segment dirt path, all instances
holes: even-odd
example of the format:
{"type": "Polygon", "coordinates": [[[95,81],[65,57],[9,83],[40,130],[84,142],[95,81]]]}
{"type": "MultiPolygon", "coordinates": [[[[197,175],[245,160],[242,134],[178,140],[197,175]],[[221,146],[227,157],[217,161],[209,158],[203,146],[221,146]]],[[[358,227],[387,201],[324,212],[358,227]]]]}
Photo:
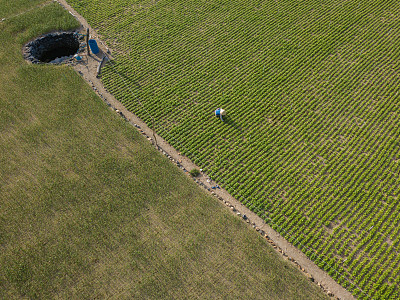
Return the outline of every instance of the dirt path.
{"type": "MultiPolygon", "coordinates": [[[[286,259],[290,261],[303,271],[308,278],[313,281],[325,291],[328,295],[340,299],[355,299],[349,292],[337,283],[324,271],[317,266],[300,251],[269,226],[259,217],[235,199],[226,191],[222,189],[212,189],[211,187],[216,185],[204,174],[202,174],[194,180],[216,197],[236,215],[241,216],[245,214],[248,218],[246,222],[264,236],[269,243],[286,259]]],[[[90,84],[95,92],[114,110],[130,122],[155,146],[152,130],[139,118],[130,112],[105,89],[100,79],[96,77],[98,66],[103,57],[108,50],[97,34],[89,25],[84,18],[77,13],[65,0],[56,0],[72,14],[81,23],[83,27],[90,29],[91,37],[96,39],[101,50],[99,54],[89,56],[85,54],[81,62],[72,64],[78,73],[90,84]]],[[[155,134],[156,139],[159,150],[185,172],[188,174],[188,170],[198,167],[186,157],[183,156],[159,136],[155,134]]]]}

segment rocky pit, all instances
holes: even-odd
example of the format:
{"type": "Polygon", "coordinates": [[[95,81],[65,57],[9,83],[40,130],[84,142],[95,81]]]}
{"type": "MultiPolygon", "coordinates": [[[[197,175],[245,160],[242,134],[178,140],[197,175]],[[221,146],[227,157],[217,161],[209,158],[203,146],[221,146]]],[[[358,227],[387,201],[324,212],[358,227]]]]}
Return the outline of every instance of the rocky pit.
{"type": "Polygon", "coordinates": [[[24,48],[24,55],[25,59],[33,63],[51,63],[56,64],[71,59],[75,54],[79,52],[80,46],[80,40],[78,34],[71,32],[59,32],[55,33],[50,33],[28,43],[24,48]]]}

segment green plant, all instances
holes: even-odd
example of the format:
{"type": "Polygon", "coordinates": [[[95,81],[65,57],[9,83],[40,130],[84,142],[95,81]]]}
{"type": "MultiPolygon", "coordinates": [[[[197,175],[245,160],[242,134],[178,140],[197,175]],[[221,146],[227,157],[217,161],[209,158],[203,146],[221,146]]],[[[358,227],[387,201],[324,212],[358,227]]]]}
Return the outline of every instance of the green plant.
{"type": "MultiPolygon", "coordinates": [[[[105,1],[101,9],[95,0],[69,0],[95,27],[117,53],[115,69],[108,65],[104,70],[103,82],[128,108],[147,121],[147,114],[157,116],[164,129],[159,133],[174,146],[185,153],[212,176],[224,182],[224,187],[255,212],[279,223],[278,230],[291,231],[289,238],[308,232],[304,238],[312,250],[321,251],[324,246],[329,256],[337,251],[359,258],[359,253],[352,251],[363,246],[370,259],[400,255],[393,248],[381,253],[365,242],[365,236],[370,241],[377,235],[394,236],[398,222],[395,218],[400,212],[398,197],[400,191],[398,141],[399,124],[398,89],[400,80],[394,70],[398,64],[400,23],[393,16],[400,15],[400,7],[396,1],[362,1],[358,0],[323,3],[312,0],[293,5],[293,1],[279,1],[279,8],[270,1],[235,1],[221,0],[218,6],[209,1],[189,1],[179,0],[149,7],[146,11],[127,0],[105,1]],[[222,124],[213,115],[213,109],[221,106],[229,111],[229,118],[222,124]],[[325,225],[332,224],[349,233],[341,241],[325,225]],[[140,107],[136,98],[143,99],[145,109],[140,107]],[[115,71],[123,73],[124,79],[119,78],[115,71]]],[[[372,268],[361,265],[358,272],[372,279],[372,268]]],[[[377,292],[372,284],[371,297],[377,292]]],[[[343,262],[344,272],[351,272],[343,262]]],[[[400,291],[395,285],[393,295],[400,291]]],[[[400,242],[393,239],[393,247],[400,242]]]]}
{"type": "Polygon", "coordinates": [[[197,169],[195,168],[191,170],[190,173],[193,177],[196,177],[200,175],[200,171],[197,169]]]}

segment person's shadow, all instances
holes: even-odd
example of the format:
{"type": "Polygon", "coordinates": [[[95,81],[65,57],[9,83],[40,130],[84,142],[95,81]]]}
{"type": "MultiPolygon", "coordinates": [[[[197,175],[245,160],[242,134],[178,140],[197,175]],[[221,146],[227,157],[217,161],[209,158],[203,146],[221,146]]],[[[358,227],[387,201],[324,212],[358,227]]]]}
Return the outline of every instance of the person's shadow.
{"type": "Polygon", "coordinates": [[[235,122],[233,118],[228,115],[227,115],[223,117],[223,122],[225,126],[228,126],[233,128],[238,131],[238,132],[241,136],[243,133],[243,128],[235,122]]]}

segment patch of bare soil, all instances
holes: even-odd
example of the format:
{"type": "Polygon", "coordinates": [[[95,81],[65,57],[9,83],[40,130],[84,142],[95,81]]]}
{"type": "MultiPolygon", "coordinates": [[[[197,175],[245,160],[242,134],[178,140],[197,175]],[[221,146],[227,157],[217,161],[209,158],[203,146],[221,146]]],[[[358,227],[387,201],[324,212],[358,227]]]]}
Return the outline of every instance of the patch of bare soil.
{"type": "MultiPolygon", "coordinates": [[[[264,237],[269,244],[286,259],[291,262],[296,266],[312,281],[319,286],[330,296],[339,299],[355,299],[352,294],[333,280],[328,274],[313,263],[308,257],[286,240],[278,233],[267,224],[257,215],[243,205],[222,188],[214,189],[216,183],[211,181],[209,177],[205,174],[201,174],[193,180],[208,191],[230,209],[231,212],[239,217],[251,226],[264,237]]],[[[100,53],[93,55],[81,54],[83,60],[71,63],[75,69],[89,84],[98,95],[116,112],[137,128],[155,147],[166,156],[189,176],[190,175],[188,171],[198,167],[187,157],[183,156],[164,140],[156,134],[139,118],[130,112],[105,89],[101,81],[97,76],[97,72],[99,65],[102,61],[104,56],[112,58],[107,46],[104,44],[96,33],[89,25],[84,18],[77,13],[65,0],[56,0],[66,9],[82,24],[82,28],[81,33],[86,33],[86,28],[89,28],[92,39],[96,39],[100,49],[100,53]]]]}

